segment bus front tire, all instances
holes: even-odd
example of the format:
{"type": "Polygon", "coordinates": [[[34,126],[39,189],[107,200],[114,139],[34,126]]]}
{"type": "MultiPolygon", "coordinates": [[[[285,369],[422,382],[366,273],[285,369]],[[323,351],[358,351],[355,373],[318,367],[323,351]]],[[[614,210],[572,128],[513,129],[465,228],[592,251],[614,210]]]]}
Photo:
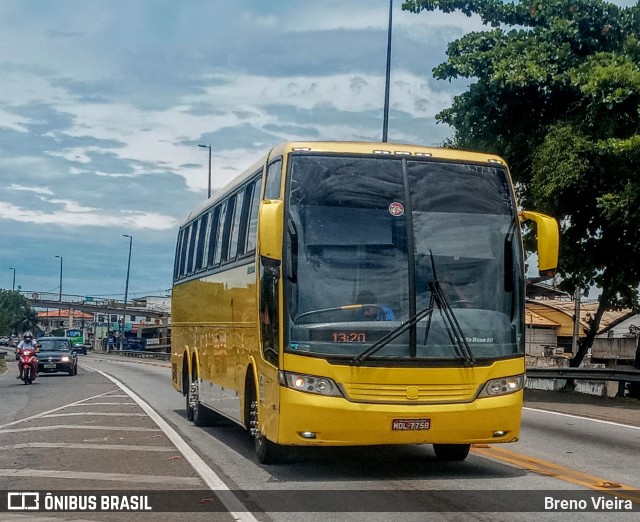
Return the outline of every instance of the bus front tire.
{"type": "Polygon", "coordinates": [[[468,455],[470,450],[470,444],[433,444],[434,451],[438,460],[447,462],[460,461],[464,461],[468,455]]]}
{"type": "Polygon", "coordinates": [[[259,408],[255,392],[250,390],[248,398],[250,407],[249,412],[249,432],[253,439],[255,452],[258,462],[265,465],[282,463],[285,458],[286,454],[284,447],[269,440],[259,431],[259,408]]]}

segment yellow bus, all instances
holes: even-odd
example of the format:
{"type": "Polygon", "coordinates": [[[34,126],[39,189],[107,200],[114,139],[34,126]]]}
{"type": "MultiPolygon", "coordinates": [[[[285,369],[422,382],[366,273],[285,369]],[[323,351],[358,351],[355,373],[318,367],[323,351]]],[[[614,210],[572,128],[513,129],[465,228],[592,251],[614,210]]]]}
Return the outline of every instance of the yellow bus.
{"type": "Polygon", "coordinates": [[[257,458],[260,463],[277,463],[291,446],[334,446],[396,444],[432,444],[437,459],[463,461],[474,443],[507,443],[519,439],[525,368],[524,353],[525,270],[520,222],[535,221],[539,272],[550,277],[558,264],[558,222],[540,213],[518,211],[507,164],[495,155],[401,144],[341,142],[293,142],[281,144],[189,215],[178,231],[172,299],[172,384],[185,397],[187,417],[198,425],[211,424],[224,417],[246,428],[254,439],[257,458]]]}

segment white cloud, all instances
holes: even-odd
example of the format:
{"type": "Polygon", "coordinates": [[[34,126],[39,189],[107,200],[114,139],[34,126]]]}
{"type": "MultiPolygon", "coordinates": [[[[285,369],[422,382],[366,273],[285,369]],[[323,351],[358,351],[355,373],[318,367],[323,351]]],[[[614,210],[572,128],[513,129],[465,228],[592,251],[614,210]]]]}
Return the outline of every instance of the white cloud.
{"type": "MultiPolygon", "coordinates": [[[[67,226],[72,226],[79,228],[90,226],[107,228],[116,227],[122,227],[134,230],[138,229],[159,230],[157,231],[173,229],[178,226],[178,221],[172,217],[152,212],[122,211],[118,213],[88,212],[72,205],[68,208],[69,202],[65,202],[65,207],[63,211],[48,213],[42,211],[23,208],[10,203],[0,202],[0,219],[6,219],[21,222],[41,225],[48,224],[67,226]]],[[[57,200],[51,202],[61,202],[57,200]]]]}
{"type": "Polygon", "coordinates": [[[20,191],[24,191],[33,192],[37,194],[52,195],[54,194],[49,188],[43,187],[28,187],[15,184],[11,183],[7,188],[10,190],[20,191]]]}

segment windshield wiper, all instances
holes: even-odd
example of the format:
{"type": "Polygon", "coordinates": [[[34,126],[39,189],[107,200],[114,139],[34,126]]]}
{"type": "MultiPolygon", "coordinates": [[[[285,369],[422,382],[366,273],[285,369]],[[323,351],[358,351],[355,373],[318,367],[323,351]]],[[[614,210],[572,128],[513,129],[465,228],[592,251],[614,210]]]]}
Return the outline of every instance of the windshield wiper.
{"type": "Polygon", "coordinates": [[[389,332],[367,349],[350,360],[352,365],[359,365],[366,359],[387,345],[414,325],[433,312],[433,307],[430,302],[430,305],[421,310],[408,319],[408,320],[389,332]]]}
{"type": "MultiPolygon", "coordinates": [[[[450,305],[444,293],[438,280],[434,279],[429,285],[436,303],[443,317],[449,324],[453,332],[447,331],[453,344],[456,346],[456,350],[466,361],[468,365],[475,365],[475,359],[471,351],[465,336],[461,328],[453,310],[450,305]]],[[[428,329],[425,336],[425,344],[428,333],[428,329]]]]}
{"type": "Polygon", "coordinates": [[[453,310],[450,305],[443,291],[437,276],[432,252],[431,255],[433,279],[429,284],[431,292],[430,304],[412,316],[404,323],[392,330],[366,350],[351,359],[351,365],[359,365],[370,356],[377,352],[424,318],[429,316],[429,320],[425,330],[425,346],[430,328],[432,315],[436,305],[452,331],[447,328],[450,339],[456,348],[457,354],[465,360],[468,365],[475,365],[475,359],[453,310]]]}

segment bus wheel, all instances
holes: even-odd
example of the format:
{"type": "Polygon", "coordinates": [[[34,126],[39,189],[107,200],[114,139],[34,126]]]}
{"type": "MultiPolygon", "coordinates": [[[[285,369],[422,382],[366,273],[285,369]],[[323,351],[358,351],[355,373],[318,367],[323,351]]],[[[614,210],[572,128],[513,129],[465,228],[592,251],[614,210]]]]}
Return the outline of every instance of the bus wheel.
{"type": "Polygon", "coordinates": [[[186,403],[185,402],[186,408],[186,416],[188,421],[193,421],[193,409],[191,406],[191,380],[187,372],[183,376],[183,392],[185,397],[186,403]]]}
{"type": "Polygon", "coordinates": [[[260,433],[259,426],[259,412],[258,403],[255,397],[255,391],[250,398],[250,408],[249,419],[250,433],[253,437],[256,456],[258,461],[262,464],[279,464],[284,458],[284,447],[270,441],[260,433]]]}
{"type": "Polygon", "coordinates": [[[195,426],[202,427],[212,426],[217,423],[218,417],[215,413],[210,410],[199,401],[199,383],[197,377],[192,381],[190,382],[189,391],[187,395],[187,417],[194,422],[195,426]]]}
{"type": "Polygon", "coordinates": [[[433,444],[434,451],[438,460],[445,461],[464,461],[468,455],[470,450],[470,444],[433,444]]]}

